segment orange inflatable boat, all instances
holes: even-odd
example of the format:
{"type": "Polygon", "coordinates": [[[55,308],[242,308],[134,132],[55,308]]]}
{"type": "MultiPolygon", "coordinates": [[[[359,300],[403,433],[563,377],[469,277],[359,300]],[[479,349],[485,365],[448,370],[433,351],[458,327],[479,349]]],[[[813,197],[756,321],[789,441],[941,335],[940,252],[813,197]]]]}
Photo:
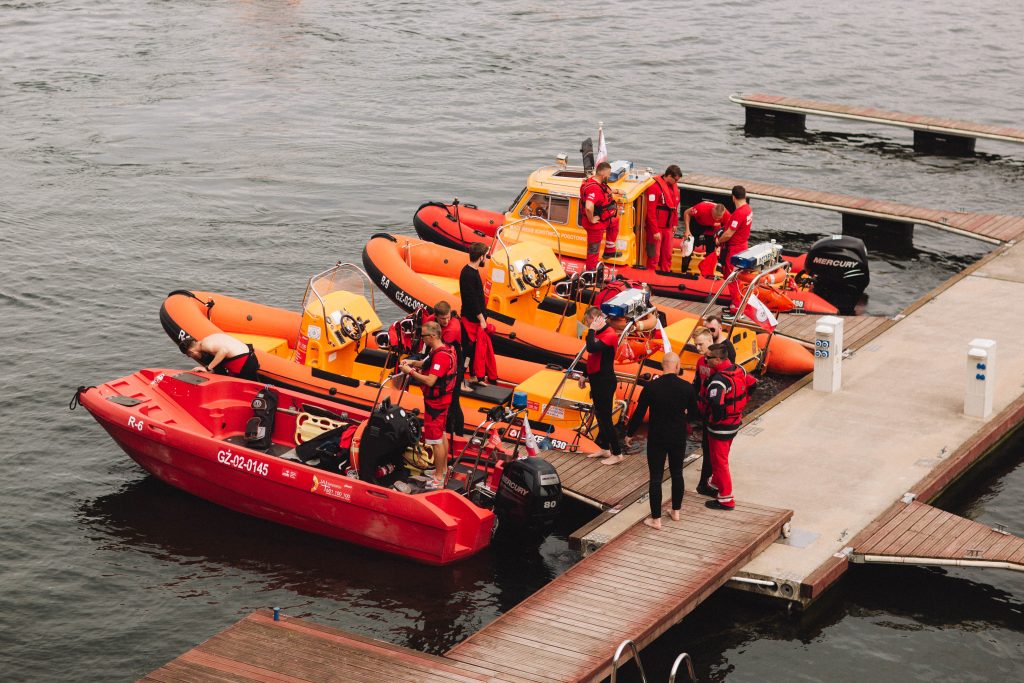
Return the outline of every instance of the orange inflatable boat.
{"type": "MultiPolygon", "coordinates": [[[[580,351],[583,345],[583,314],[600,287],[584,281],[579,272],[567,277],[560,261],[549,247],[535,242],[524,241],[495,247],[489,262],[481,271],[487,296],[488,319],[495,327],[493,341],[496,352],[542,363],[566,366],[580,351]]],[[[363,264],[375,284],[398,305],[409,311],[445,299],[456,309],[461,308],[458,274],[469,261],[466,253],[433,243],[401,236],[379,234],[372,236],[363,250],[363,264]]],[[[692,332],[700,322],[695,314],[668,307],[657,307],[656,311],[672,348],[680,352],[682,367],[692,370],[697,360],[697,352],[689,343],[692,332]]],[[[803,374],[813,370],[813,355],[795,340],[773,336],[765,363],[769,371],[781,374],[803,374]]],[[[730,335],[737,352],[737,362],[752,370],[763,359],[755,331],[736,326],[730,335]]],[[[654,367],[660,358],[660,350],[645,361],[654,367]]],[[[626,367],[619,370],[628,374],[634,369],[626,367]]]]}

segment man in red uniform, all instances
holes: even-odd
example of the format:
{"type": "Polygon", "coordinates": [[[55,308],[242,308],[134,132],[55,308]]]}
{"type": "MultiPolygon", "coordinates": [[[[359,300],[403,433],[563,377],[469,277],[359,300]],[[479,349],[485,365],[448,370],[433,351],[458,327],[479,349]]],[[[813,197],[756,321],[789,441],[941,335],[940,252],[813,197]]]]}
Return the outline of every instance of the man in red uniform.
{"type": "MultiPolygon", "coordinates": [[[[752,211],[746,199],[746,192],[743,186],[738,185],[732,188],[732,195],[735,208],[729,221],[724,224],[725,230],[716,240],[721,249],[722,275],[726,277],[734,270],[730,257],[748,248],[748,244],[752,223],[752,211]]],[[[740,292],[737,286],[733,291],[733,298],[731,306],[731,312],[735,313],[739,303],[737,296],[740,292]]]]}
{"type": "Polygon", "coordinates": [[[688,209],[684,214],[684,239],[693,235],[695,240],[694,246],[703,246],[705,251],[705,258],[699,263],[699,270],[702,276],[708,278],[714,277],[718,258],[717,246],[715,240],[716,233],[732,219],[724,204],[702,201],[688,209]]]}
{"type": "Polygon", "coordinates": [[[462,340],[463,336],[462,327],[459,319],[447,301],[441,300],[433,308],[434,320],[441,327],[441,339],[443,343],[451,347],[455,352],[458,380],[452,392],[452,398],[447,414],[445,432],[452,436],[461,432],[465,419],[460,403],[461,385],[465,378],[464,356],[462,350],[462,340]]]}
{"type": "Polygon", "coordinates": [[[444,435],[447,414],[457,376],[456,359],[453,349],[442,342],[440,326],[435,322],[426,322],[421,329],[421,337],[428,347],[428,354],[425,359],[414,361],[404,360],[399,367],[400,371],[406,373],[413,379],[423,385],[423,393],[425,410],[423,432],[424,443],[431,447],[435,468],[433,479],[427,488],[439,488],[443,486],[446,478],[448,457],[447,445],[444,435]],[[426,373],[422,372],[422,368],[427,368],[426,373]]]}
{"type": "Polygon", "coordinates": [[[611,172],[611,165],[605,161],[596,165],[594,175],[584,180],[580,189],[580,224],[586,231],[587,243],[586,270],[594,270],[602,257],[602,247],[604,252],[603,258],[611,258],[617,256],[616,245],[619,224],[618,211],[614,198],[616,193],[607,185],[611,172]]]}
{"type": "Polygon", "coordinates": [[[672,241],[675,229],[678,223],[679,193],[678,183],[682,176],[679,166],[671,164],[662,176],[655,176],[654,181],[647,191],[647,202],[645,222],[646,232],[647,266],[658,272],[669,272],[672,268],[672,241]]]}
{"type": "Polygon", "coordinates": [[[748,391],[757,381],[744,370],[729,361],[723,344],[713,344],[708,350],[706,356],[712,373],[703,387],[701,405],[705,412],[705,431],[707,435],[707,449],[704,456],[710,460],[712,474],[708,483],[700,482],[699,492],[714,495],[716,499],[705,502],[706,507],[713,509],[731,510],[735,507],[729,463],[729,458],[732,442],[742,423],[742,414],[748,398],[748,391]]]}
{"type": "Polygon", "coordinates": [[[599,308],[592,306],[585,313],[584,322],[588,327],[586,335],[586,347],[588,354],[586,364],[586,373],[590,388],[592,406],[598,427],[598,433],[595,441],[601,450],[586,456],[591,458],[598,457],[602,458],[601,463],[607,465],[617,464],[624,459],[622,443],[613,421],[613,406],[617,380],[614,368],[614,359],[618,344],[618,333],[609,324],[599,308]]]}

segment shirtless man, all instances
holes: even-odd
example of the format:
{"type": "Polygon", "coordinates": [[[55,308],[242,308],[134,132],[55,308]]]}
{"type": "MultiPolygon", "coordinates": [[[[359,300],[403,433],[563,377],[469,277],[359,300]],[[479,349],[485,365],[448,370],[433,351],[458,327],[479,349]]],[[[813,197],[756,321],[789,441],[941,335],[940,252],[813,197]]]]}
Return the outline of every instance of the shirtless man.
{"type": "Polygon", "coordinates": [[[200,340],[187,336],[178,345],[182,353],[201,363],[192,371],[207,371],[219,374],[228,374],[254,381],[258,380],[257,372],[259,366],[252,346],[248,345],[225,333],[214,333],[200,340]]]}

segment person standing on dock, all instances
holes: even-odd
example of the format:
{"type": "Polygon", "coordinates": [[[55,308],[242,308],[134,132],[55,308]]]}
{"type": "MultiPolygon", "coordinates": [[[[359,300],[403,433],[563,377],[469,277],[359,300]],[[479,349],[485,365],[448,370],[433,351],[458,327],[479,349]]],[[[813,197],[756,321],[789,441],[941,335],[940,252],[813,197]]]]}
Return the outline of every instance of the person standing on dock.
{"type": "Polygon", "coordinates": [[[591,271],[595,269],[602,258],[609,259],[620,255],[615,251],[619,225],[618,210],[615,200],[616,193],[607,185],[611,174],[611,165],[606,161],[601,161],[595,168],[594,175],[584,180],[580,189],[580,204],[581,210],[580,223],[586,232],[587,240],[586,270],[591,271]]]}
{"type": "MultiPolygon", "coordinates": [[[[487,262],[487,244],[476,242],[469,246],[469,262],[461,271],[459,276],[460,294],[462,302],[461,316],[462,336],[462,346],[464,362],[468,364],[470,376],[473,376],[474,360],[478,335],[486,332],[486,304],[487,300],[480,272],[487,262]]],[[[469,391],[470,387],[464,384],[462,389],[469,391]]],[[[474,381],[481,382],[482,379],[474,377],[474,381]]]]}
{"type": "Polygon", "coordinates": [[[599,308],[592,306],[585,312],[584,321],[588,326],[586,337],[587,358],[586,363],[586,373],[590,388],[593,413],[598,425],[598,434],[595,441],[601,450],[595,453],[589,454],[588,458],[602,458],[601,463],[607,465],[617,464],[624,459],[622,445],[616,428],[613,421],[613,408],[614,396],[617,383],[614,366],[614,359],[618,344],[618,334],[609,324],[599,308]]]}
{"type": "Polygon", "coordinates": [[[695,241],[694,246],[704,246],[705,256],[698,266],[701,276],[712,279],[715,275],[718,258],[718,248],[715,240],[717,234],[731,219],[731,215],[723,204],[709,201],[701,201],[688,209],[683,213],[684,231],[684,240],[693,235],[695,241]]]}
{"type": "Polygon", "coordinates": [[[444,434],[448,410],[451,403],[453,390],[458,377],[455,352],[451,347],[443,343],[439,324],[432,321],[422,324],[421,338],[427,346],[428,354],[423,360],[403,361],[398,369],[423,386],[424,410],[423,438],[426,445],[430,446],[433,456],[435,470],[430,488],[439,488],[444,485],[447,473],[448,451],[444,434]]]}
{"type": "Polygon", "coordinates": [[[647,190],[646,213],[645,219],[647,267],[665,273],[672,271],[672,242],[675,229],[678,223],[678,212],[680,199],[678,183],[682,177],[682,173],[678,165],[670,165],[662,176],[654,176],[654,181],[647,190]]]}
{"type": "MultiPolygon", "coordinates": [[[[747,201],[745,187],[738,185],[732,188],[732,199],[735,207],[727,223],[723,223],[724,229],[721,235],[716,238],[716,243],[721,249],[720,258],[723,276],[727,278],[734,268],[731,262],[731,256],[747,249],[752,225],[752,209],[747,201]]],[[[731,305],[731,310],[734,314],[740,302],[737,298],[738,288],[733,288],[733,299],[731,305]]]]}
{"type": "Polygon", "coordinates": [[[735,507],[729,463],[729,458],[732,442],[742,423],[743,410],[747,402],[749,390],[757,381],[743,369],[728,360],[726,349],[723,344],[714,344],[707,350],[707,360],[712,372],[701,393],[708,447],[703,456],[710,459],[712,473],[706,491],[716,498],[705,503],[706,507],[713,509],[731,510],[735,507]]]}
{"type": "Polygon", "coordinates": [[[667,458],[671,481],[671,520],[679,521],[684,488],[683,464],[688,426],[697,416],[697,401],[693,386],[679,376],[679,355],[667,352],[662,359],[662,376],[645,386],[638,399],[637,406],[628,423],[625,440],[627,446],[631,445],[631,437],[639,429],[649,409],[650,417],[647,444],[647,458],[650,476],[649,493],[651,516],[643,522],[655,529],[661,529],[662,503],[662,480],[667,458]]]}
{"type": "MultiPolygon", "coordinates": [[[[703,401],[705,393],[704,389],[712,374],[712,368],[708,362],[707,353],[714,341],[712,332],[707,327],[699,327],[694,330],[692,338],[694,346],[699,354],[695,366],[694,380],[693,384],[698,398],[698,409],[702,418],[706,413],[706,407],[703,401]]],[[[699,494],[712,496],[716,493],[710,486],[712,472],[710,452],[708,441],[708,430],[704,428],[701,436],[702,460],[700,477],[696,489],[699,494]]]]}
{"type": "Polygon", "coordinates": [[[729,361],[735,363],[736,359],[736,352],[733,344],[724,330],[722,317],[717,314],[709,314],[704,317],[705,326],[710,332],[712,336],[712,343],[719,343],[725,345],[728,355],[729,361]]]}

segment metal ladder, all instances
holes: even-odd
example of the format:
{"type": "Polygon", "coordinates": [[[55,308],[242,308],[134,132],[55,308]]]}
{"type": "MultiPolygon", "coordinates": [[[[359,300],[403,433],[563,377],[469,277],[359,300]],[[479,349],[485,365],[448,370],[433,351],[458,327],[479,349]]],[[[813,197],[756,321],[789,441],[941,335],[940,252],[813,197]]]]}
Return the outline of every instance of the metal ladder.
{"type": "MultiPolygon", "coordinates": [[[[647,683],[647,677],[641,661],[637,647],[633,640],[627,639],[622,642],[618,647],[613,657],[612,668],[610,679],[611,683],[616,683],[617,679],[617,673],[621,657],[627,645],[630,649],[634,660],[640,673],[642,683],[647,683]]],[[[688,654],[684,652],[679,655],[674,662],[670,672],[668,683],[675,683],[677,673],[681,664],[685,662],[689,681],[692,683],[697,683],[692,663],[692,660],[688,654]]]]}

